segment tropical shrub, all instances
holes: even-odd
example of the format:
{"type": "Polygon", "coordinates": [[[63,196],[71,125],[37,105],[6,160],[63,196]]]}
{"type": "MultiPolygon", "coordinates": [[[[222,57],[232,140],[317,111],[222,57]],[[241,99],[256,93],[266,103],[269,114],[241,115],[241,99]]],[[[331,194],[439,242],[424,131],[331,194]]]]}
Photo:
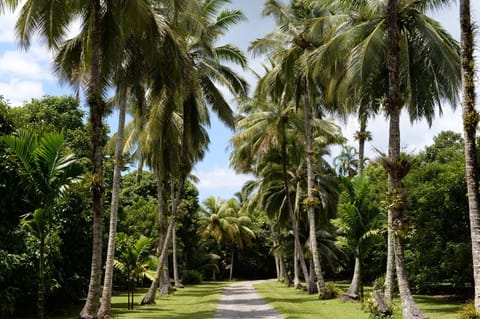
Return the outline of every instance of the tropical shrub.
{"type": "Polygon", "coordinates": [[[457,314],[457,318],[460,319],[480,319],[480,312],[477,311],[475,307],[475,305],[473,301],[470,301],[461,308],[461,309],[457,314]]]}
{"type": "Polygon", "coordinates": [[[196,270],[191,270],[187,269],[183,272],[182,279],[182,283],[185,284],[200,284],[203,280],[203,276],[200,272],[196,270]]]}

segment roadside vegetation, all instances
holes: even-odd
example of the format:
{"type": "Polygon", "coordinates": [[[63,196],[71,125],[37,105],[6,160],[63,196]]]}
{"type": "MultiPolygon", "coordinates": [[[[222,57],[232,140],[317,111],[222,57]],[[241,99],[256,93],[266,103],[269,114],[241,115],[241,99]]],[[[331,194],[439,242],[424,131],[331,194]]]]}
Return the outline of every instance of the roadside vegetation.
{"type": "Polygon", "coordinates": [[[390,303],[396,319],[453,318],[461,304],[437,298],[437,294],[460,300],[472,299],[470,318],[480,318],[480,205],[477,147],[477,127],[480,117],[475,110],[473,39],[468,0],[460,0],[462,37],[458,42],[428,12],[446,6],[447,0],[323,1],[265,1],[262,13],[275,21],[275,28],[263,37],[251,41],[249,53],[266,58],[256,83],[247,83],[239,70],[249,71],[247,55],[233,43],[223,43],[226,33],[247,18],[242,11],[228,8],[229,0],[72,1],[70,6],[54,5],[53,1],[29,0],[25,1],[0,1],[0,10],[19,9],[16,31],[20,46],[28,50],[34,35],[43,39],[53,54],[55,75],[85,94],[34,99],[19,107],[0,97],[0,318],[45,317],[74,305],[73,316],[80,318],[211,318],[223,285],[216,280],[274,278],[285,284],[269,283],[258,287],[268,300],[282,312],[303,318],[366,318],[370,315],[361,310],[359,300],[370,302],[370,284],[376,284],[375,306],[382,310],[375,316],[388,316],[390,303]],[[194,168],[208,150],[212,115],[233,131],[229,146],[231,168],[253,177],[230,198],[199,198],[194,168]],[[432,143],[411,153],[402,152],[400,113],[409,116],[413,127],[420,120],[431,125],[444,106],[456,106],[461,99],[464,115],[464,135],[447,130],[436,135],[432,143]],[[389,123],[388,150],[377,150],[373,158],[365,158],[365,143],[373,138],[368,130],[369,120],[384,115],[389,123]],[[348,118],[359,121],[354,141],[346,139],[338,123],[348,118]],[[118,127],[108,127],[104,120],[118,108],[118,127]],[[70,37],[68,25],[79,20],[80,32],[70,37]],[[330,281],[349,280],[340,293],[330,281]]]}

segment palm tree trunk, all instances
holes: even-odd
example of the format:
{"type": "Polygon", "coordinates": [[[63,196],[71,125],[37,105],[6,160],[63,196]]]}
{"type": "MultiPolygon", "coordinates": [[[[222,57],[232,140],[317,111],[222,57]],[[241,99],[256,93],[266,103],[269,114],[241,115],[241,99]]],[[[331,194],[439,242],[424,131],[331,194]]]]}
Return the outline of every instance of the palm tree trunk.
{"type": "Polygon", "coordinates": [[[175,287],[179,288],[183,288],[184,287],[182,283],[180,281],[178,273],[177,257],[176,240],[176,231],[175,227],[173,227],[172,232],[172,236],[173,256],[173,269],[174,277],[175,287]]]}
{"type": "Polygon", "coordinates": [[[360,120],[360,125],[358,137],[359,144],[358,161],[358,169],[357,167],[358,174],[362,174],[364,167],[364,162],[365,144],[367,137],[367,133],[366,129],[367,125],[367,119],[365,115],[361,115],[360,120]]]}
{"type": "Polygon", "coordinates": [[[425,318],[415,303],[409,287],[403,252],[401,233],[407,230],[403,214],[404,204],[407,196],[406,191],[402,186],[401,180],[405,174],[402,170],[400,159],[400,114],[403,103],[400,93],[399,78],[399,64],[400,60],[398,16],[398,7],[397,0],[389,0],[387,10],[388,38],[389,36],[387,61],[388,65],[389,81],[388,107],[390,116],[388,165],[387,167],[389,183],[389,193],[393,202],[398,203],[391,208],[392,214],[392,225],[394,232],[394,242],[395,262],[399,289],[402,305],[403,319],[425,318]]]}
{"type": "Polygon", "coordinates": [[[308,80],[306,77],[305,82],[305,94],[304,99],[305,103],[304,107],[305,125],[306,147],[307,177],[307,199],[306,203],[309,226],[310,247],[312,256],[316,279],[316,285],[321,299],[326,291],[326,287],[321,267],[316,235],[315,208],[314,187],[312,162],[313,158],[313,149],[311,133],[311,114],[310,101],[308,95],[308,80]]]}
{"type": "Polygon", "coordinates": [[[309,292],[314,290],[309,279],[308,271],[306,265],[302,246],[300,241],[298,223],[298,218],[296,218],[294,209],[292,206],[291,198],[288,185],[289,183],[289,177],[287,171],[288,164],[288,160],[286,146],[286,142],[285,125],[288,120],[286,117],[282,122],[282,147],[281,145],[282,153],[282,160],[283,180],[287,205],[292,226],[294,237],[294,248],[295,246],[294,255],[294,274],[295,272],[294,283],[296,288],[300,283],[298,277],[298,266],[297,259],[299,261],[303,271],[305,279],[307,283],[309,292]]]}
{"type": "Polygon", "coordinates": [[[462,109],[464,130],[465,146],[466,174],[468,197],[472,250],[474,287],[474,298],[475,308],[480,312],[480,211],[479,204],[480,200],[478,174],[476,146],[476,130],[478,123],[479,116],[475,109],[475,89],[474,76],[475,78],[473,52],[474,44],[473,29],[471,21],[470,4],[470,0],[460,0],[461,45],[462,73],[462,94],[463,98],[462,109]]]}
{"type": "MultiPolygon", "coordinates": [[[[163,231],[165,223],[165,192],[164,181],[162,177],[165,172],[161,172],[160,164],[157,164],[156,173],[155,171],[157,186],[157,198],[158,220],[158,224],[159,240],[157,248],[157,254],[161,255],[161,250],[163,246],[166,235],[163,231]]],[[[162,280],[162,265],[157,265],[155,280],[151,284],[147,293],[142,300],[141,304],[155,304],[156,291],[159,286],[159,284],[162,280]]]]}
{"type": "Polygon", "coordinates": [[[116,143],[114,158],[114,168],[112,188],[111,208],[110,215],[109,236],[105,269],[104,284],[100,308],[97,314],[97,318],[112,317],[111,308],[111,300],[113,280],[113,263],[115,255],[115,249],[116,243],[115,239],[117,230],[117,222],[119,201],[121,174],[121,170],[123,166],[123,162],[122,155],[124,139],[124,132],[126,112],[126,92],[123,88],[120,93],[120,100],[119,119],[116,143]]]}
{"type": "Polygon", "coordinates": [[[101,30],[100,13],[101,5],[99,0],[92,0],[92,14],[93,20],[91,64],[90,81],[88,91],[88,102],[90,109],[90,123],[92,131],[91,135],[92,151],[91,159],[92,167],[92,178],[91,185],[93,201],[93,230],[91,271],[89,285],[88,293],[85,304],[80,313],[79,318],[95,318],[99,306],[102,265],[102,228],[103,206],[103,196],[104,192],[103,181],[103,159],[102,155],[103,149],[103,116],[105,112],[105,104],[103,100],[101,89],[103,87],[101,82],[100,69],[102,61],[101,44],[101,30]]]}
{"type": "MultiPolygon", "coordinates": [[[[275,233],[273,222],[269,219],[269,224],[270,232],[274,247],[278,247],[279,244],[278,241],[277,237],[275,233]]],[[[275,264],[276,268],[276,273],[277,281],[281,281],[281,275],[280,262],[279,257],[277,253],[274,253],[275,264]]]]}
{"type": "Polygon", "coordinates": [[[354,272],[352,280],[348,290],[347,291],[347,295],[352,296],[358,296],[359,294],[361,282],[361,266],[360,257],[356,255],[355,261],[354,272]]]}
{"type": "Polygon", "coordinates": [[[231,262],[230,266],[229,279],[231,281],[233,277],[233,273],[234,257],[234,248],[232,248],[231,257],[231,262]]]}
{"type": "Polygon", "coordinates": [[[394,290],[395,266],[394,241],[394,235],[392,227],[392,212],[389,208],[388,212],[387,221],[388,228],[387,231],[387,259],[385,279],[385,298],[389,301],[393,300],[394,290]]]}

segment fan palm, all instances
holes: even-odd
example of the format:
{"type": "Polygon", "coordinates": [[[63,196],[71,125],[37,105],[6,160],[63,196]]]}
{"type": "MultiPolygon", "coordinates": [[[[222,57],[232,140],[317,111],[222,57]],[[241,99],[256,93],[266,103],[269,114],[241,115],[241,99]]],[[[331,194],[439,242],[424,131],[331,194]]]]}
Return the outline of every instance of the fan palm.
{"type": "Polygon", "coordinates": [[[53,133],[47,134],[40,138],[32,131],[19,131],[17,135],[5,136],[0,139],[9,146],[19,163],[19,171],[25,182],[26,191],[32,195],[31,205],[35,208],[34,212],[25,216],[23,223],[36,238],[39,242],[39,266],[38,309],[40,318],[44,318],[45,282],[44,276],[45,256],[45,240],[56,202],[62,195],[71,183],[76,181],[83,172],[83,168],[77,158],[66,149],[63,133],[53,133]]]}

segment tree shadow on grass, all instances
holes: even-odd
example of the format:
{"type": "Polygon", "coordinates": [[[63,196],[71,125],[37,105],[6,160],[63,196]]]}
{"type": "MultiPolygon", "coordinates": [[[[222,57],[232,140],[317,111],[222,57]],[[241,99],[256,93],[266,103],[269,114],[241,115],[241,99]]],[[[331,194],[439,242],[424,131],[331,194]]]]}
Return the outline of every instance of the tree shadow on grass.
{"type": "Polygon", "coordinates": [[[439,314],[443,313],[447,314],[448,313],[455,313],[459,311],[464,302],[460,300],[451,300],[439,298],[432,296],[415,296],[415,300],[420,306],[423,311],[429,313],[439,313],[439,314]]]}

